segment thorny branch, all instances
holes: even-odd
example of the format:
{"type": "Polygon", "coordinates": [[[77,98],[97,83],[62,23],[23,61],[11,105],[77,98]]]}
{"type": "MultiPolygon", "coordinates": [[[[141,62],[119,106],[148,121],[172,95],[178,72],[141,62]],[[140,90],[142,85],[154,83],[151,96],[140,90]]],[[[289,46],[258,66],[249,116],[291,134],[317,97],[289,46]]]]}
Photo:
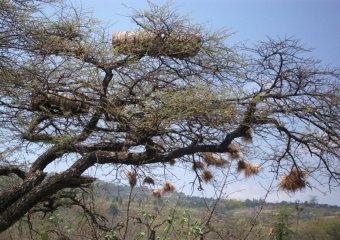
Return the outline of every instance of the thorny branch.
{"type": "MultiPolygon", "coordinates": [[[[295,39],[268,39],[252,49],[225,47],[223,33],[208,33],[200,26],[195,26],[166,7],[158,8],[151,4],[151,12],[138,11],[131,17],[141,32],[152,33],[152,41],[159,39],[168,44],[182,34],[188,34],[196,37],[195,54],[185,56],[178,53],[161,53],[162,45],[158,43],[136,46],[148,46],[154,49],[144,49],[135,55],[130,48],[125,55],[122,46],[112,44],[110,37],[92,19],[67,6],[60,5],[61,14],[48,19],[41,7],[44,1],[6,1],[1,3],[0,23],[3,27],[0,31],[0,126],[2,134],[0,138],[0,178],[21,178],[21,183],[11,188],[0,190],[0,231],[6,230],[43,200],[66,188],[76,188],[93,182],[96,178],[86,176],[85,171],[92,167],[105,164],[109,166],[136,166],[152,170],[152,165],[174,163],[190,168],[193,162],[187,159],[206,153],[215,153],[231,159],[244,158],[251,162],[272,167],[278,166],[276,175],[285,175],[296,168],[299,181],[305,181],[300,173],[329,176],[329,183],[338,183],[340,177],[339,168],[339,70],[321,67],[318,61],[304,56],[308,53],[295,39]],[[48,173],[46,168],[53,163],[57,164],[67,159],[72,159],[69,168],[59,173],[48,173]],[[257,150],[259,159],[254,159],[249,152],[257,150]]],[[[252,163],[246,164],[242,159],[243,169],[249,174],[258,173],[259,169],[252,163]]],[[[196,176],[210,167],[208,163],[202,170],[196,170],[196,176]]],[[[304,182],[293,189],[305,186],[304,182]]]]}

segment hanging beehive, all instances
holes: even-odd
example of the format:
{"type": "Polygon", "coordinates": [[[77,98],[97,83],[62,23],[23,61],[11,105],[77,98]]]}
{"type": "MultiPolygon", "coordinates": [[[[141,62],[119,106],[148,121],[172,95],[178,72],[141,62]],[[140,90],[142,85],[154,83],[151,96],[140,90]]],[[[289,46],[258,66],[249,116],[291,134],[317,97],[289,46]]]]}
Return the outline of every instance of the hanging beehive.
{"type": "Polygon", "coordinates": [[[33,93],[31,97],[31,106],[32,110],[37,111],[48,111],[60,113],[70,112],[73,113],[88,113],[90,108],[90,104],[87,103],[83,100],[71,95],[61,94],[53,94],[49,93],[45,94],[41,93],[33,93]]]}
{"type": "Polygon", "coordinates": [[[157,57],[158,56],[165,56],[177,58],[182,59],[195,56],[199,52],[201,45],[201,36],[194,34],[158,34],[150,32],[132,31],[125,31],[123,32],[114,32],[112,35],[112,44],[115,49],[119,54],[136,55],[145,55],[157,57]]]}

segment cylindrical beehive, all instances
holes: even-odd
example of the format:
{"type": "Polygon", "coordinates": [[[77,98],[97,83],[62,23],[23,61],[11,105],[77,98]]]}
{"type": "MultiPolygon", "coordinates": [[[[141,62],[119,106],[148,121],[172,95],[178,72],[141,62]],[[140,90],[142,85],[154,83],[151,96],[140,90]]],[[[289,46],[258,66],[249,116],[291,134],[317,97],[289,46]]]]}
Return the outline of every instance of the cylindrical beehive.
{"type": "Polygon", "coordinates": [[[33,93],[31,99],[31,106],[32,110],[36,111],[40,111],[45,109],[52,110],[57,110],[60,112],[84,113],[88,113],[90,108],[90,105],[84,101],[75,97],[70,95],[60,94],[53,94],[49,93],[45,94],[39,93],[33,93]]]}
{"type": "Polygon", "coordinates": [[[119,54],[136,55],[161,56],[165,56],[177,58],[182,59],[195,56],[198,53],[201,46],[201,36],[194,34],[158,34],[150,32],[132,31],[126,31],[124,32],[114,32],[112,36],[112,43],[114,47],[119,54]]]}

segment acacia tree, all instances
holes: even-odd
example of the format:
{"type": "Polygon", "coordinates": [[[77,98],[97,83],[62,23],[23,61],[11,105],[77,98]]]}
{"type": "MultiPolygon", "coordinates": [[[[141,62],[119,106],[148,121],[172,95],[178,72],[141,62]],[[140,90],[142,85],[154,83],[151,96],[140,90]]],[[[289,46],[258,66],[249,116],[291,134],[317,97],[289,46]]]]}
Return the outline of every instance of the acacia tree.
{"type": "Polygon", "coordinates": [[[259,165],[265,171],[273,171],[279,176],[284,175],[279,186],[288,190],[294,191],[308,184],[308,179],[313,178],[323,181],[322,176],[328,176],[330,185],[339,181],[339,76],[337,70],[321,67],[318,61],[308,57],[308,52],[293,39],[268,40],[252,48],[226,46],[223,32],[209,33],[200,26],[193,25],[188,19],[178,15],[167,6],[161,7],[152,5],[149,11],[136,11],[131,17],[139,31],[150,33],[156,39],[164,39],[159,44],[160,52],[151,54],[147,51],[123,53],[120,45],[112,45],[111,36],[91,18],[58,2],[36,1],[1,0],[0,22],[2,27],[0,31],[0,74],[1,148],[0,175],[2,179],[13,179],[0,193],[0,231],[4,231],[39,204],[47,201],[63,189],[76,188],[95,182],[95,178],[85,173],[90,167],[104,165],[119,173],[123,166],[133,167],[128,176],[133,187],[136,183],[134,179],[158,166],[168,167],[167,162],[194,168],[193,173],[199,185],[204,181],[210,181],[213,176],[213,167],[224,167],[228,163],[226,158],[235,159],[238,171],[244,171],[247,176],[259,172],[259,165]],[[190,56],[183,56],[176,54],[162,54],[164,41],[184,34],[199,36],[197,53],[190,56]],[[48,173],[45,167],[67,161],[69,165],[66,169],[57,173],[48,173]],[[45,2],[58,11],[49,17],[44,11],[45,2]]]}

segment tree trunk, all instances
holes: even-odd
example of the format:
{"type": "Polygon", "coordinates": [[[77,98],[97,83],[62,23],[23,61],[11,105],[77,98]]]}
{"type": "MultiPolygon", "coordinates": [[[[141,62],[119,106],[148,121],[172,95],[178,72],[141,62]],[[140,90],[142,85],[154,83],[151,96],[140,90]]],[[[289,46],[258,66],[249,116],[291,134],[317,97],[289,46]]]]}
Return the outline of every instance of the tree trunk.
{"type": "Polygon", "coordinates": [[[23,184],[20,189],[21,196],[14,196],[13,194],[8,197],[2,194],[1,203],[7,204],[10,200],[8,198],[17,200],[11,203],[8,207],[4,208],[0,206],[3,210],[0,215],[0,232],[4,231],[10,227],[17,221],[21,218],[32,208],[37,204],[47,197],[52,195],[65,188],[71,187],[74,188],[84,184],[92,183],[95,179],[93,178],[77,176],[73,176],[70,172],[66,172],[54,175],[44,179],[41,183],[31,188],[32,184],[23,184]]]}

